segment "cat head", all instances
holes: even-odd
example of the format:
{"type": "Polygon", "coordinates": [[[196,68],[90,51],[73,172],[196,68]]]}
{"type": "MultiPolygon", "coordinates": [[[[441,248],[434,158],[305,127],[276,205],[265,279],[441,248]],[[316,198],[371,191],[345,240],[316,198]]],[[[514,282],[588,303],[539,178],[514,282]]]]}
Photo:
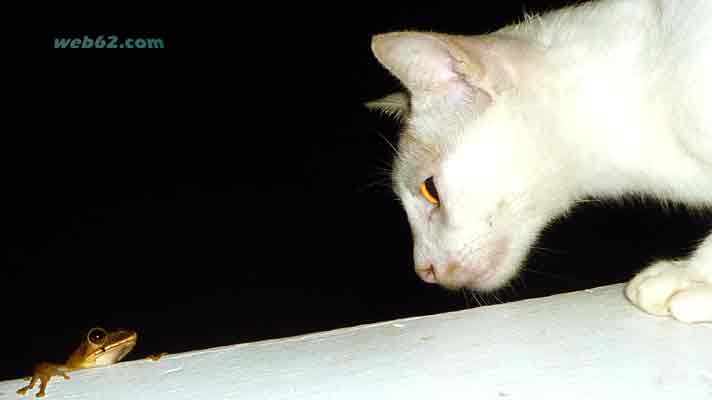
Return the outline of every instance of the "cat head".
{"type": "Polygon", "coordinates": [[[486,291],[502,287],[515,275],[540,231],[555,216],[561,213],[569,202],[561,180],[567,178],[566,156],[545,131],[556,122],[547,120],[552,96],[547,94],[546,64],[538,50],[512,37],[502,35],[462,36],[414,32],[398,32],[374,36],[372,44],[373,55],[407,88],[407,93],[395,94],[368,104],[404,120],[393,171],[394,189],[406,210],[414,238],[414,259],[417,272],[423,280],[450,288],[464,287],[486,291]]]}

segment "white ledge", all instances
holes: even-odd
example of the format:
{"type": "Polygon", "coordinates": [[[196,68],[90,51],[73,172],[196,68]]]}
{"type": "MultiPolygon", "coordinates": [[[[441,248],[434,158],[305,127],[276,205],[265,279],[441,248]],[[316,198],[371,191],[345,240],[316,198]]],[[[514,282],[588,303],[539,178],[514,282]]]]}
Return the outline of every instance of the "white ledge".
{"type": "MultiPolygon", "coordinates": [[[[73,372],[71,380],[52,379],[45,399],[186,399],[414,399],[630,399],[693,399],[712,398],[712,324],[687,325],[668,319],[645,315],[624,301],[621,284],[585,291],[443,314],[354,327],[290,338],[250,343],[168,356],[157,362],[145,360],[122,362],[113,366],[73,372]]],[[[20,398],[15,392],[25,380],[0,381],[0,398],[20,398]]],[[[25,398],[34,398],[35,390],[25,398]]]]}

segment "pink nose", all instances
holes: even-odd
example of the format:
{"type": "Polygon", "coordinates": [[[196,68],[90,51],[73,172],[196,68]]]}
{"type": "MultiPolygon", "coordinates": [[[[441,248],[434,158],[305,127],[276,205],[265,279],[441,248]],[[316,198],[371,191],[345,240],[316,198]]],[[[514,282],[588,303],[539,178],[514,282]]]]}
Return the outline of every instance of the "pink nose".
{"type": "Polygon", "coordinates": [[[430,283],[437,284],[439,281],[433,264],[425,266],[416,266],[416,272],[423,281],[430,283]]]}

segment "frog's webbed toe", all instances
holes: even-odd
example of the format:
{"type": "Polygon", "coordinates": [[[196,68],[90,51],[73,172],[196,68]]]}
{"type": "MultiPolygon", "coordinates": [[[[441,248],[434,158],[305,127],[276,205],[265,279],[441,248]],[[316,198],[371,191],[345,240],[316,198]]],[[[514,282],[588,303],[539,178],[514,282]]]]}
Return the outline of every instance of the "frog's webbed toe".
{"type": "Polygon", "coordinates": [[[17,390],[17,394],[22,395],[26,394],[28,390],[32,389],[34,387],[38,380],[40,381],[39,390],[35,397],[44,397],[46,393],[46,388],[53,375],[54,376],[63,376],[66,380],[71,378],[62,370],[61,370],[59,365],[50,363],[44,363],[44,362],[37,365],[28,385],[22,388],[17,390]]]}
{"type": "Polygon", "coordinates": [[[37,374],[32,376],[33,377],[29,377],[30,383],[27,385],[17,390],[16,393],[20,395],[24,395],[28,392],[27,391],[33,388],[38,378],[37,374]]]}

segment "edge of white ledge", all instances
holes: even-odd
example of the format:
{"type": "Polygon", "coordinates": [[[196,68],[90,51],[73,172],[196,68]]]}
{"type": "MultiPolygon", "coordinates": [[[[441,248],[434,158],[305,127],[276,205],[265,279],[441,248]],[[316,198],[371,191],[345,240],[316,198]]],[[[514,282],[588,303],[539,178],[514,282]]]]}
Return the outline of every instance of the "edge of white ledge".
{"type": "MultiPolygon", "coordinates": [[[[510,399],[630,399],[712,398],[712,324],[688,324],[643,314],[624,300],[622,284],[588,290],[455,312],[376,323],[294,337],[242,344],[166,356],[159,361],[139,360],[71,373],[72,380],[54,379],[50,382],[45,399],[150,399],[154,400],[223,399],[430,399],[443,398],[510,399]]],[[[27,381],[18,379],[0,382],[0,399],[22,399],[15,391],[27,381]]],[[[35,389],[24,398],[34,398],[35,389]]]]}

